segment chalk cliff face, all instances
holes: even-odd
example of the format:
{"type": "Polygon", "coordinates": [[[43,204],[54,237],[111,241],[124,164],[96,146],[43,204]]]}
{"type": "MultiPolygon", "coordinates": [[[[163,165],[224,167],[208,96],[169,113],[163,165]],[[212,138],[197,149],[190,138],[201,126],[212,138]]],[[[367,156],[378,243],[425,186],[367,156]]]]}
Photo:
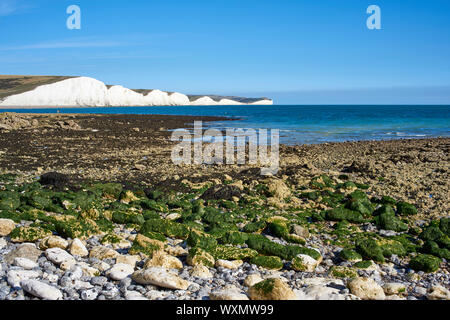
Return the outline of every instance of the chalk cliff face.
{"type": "Polygon", "coordinates": [[[198,105],[226,105],[249,104],[273,104],[272,100],[262,100],[249,103],[244,103],[231,99],[223,99],[216,101],[206,96],[190,101],[189,96],[179,93],[169,93],[158,90],[152,90],[146,94],[137,92],[119,85],[113,86],[109,88],[102,82],[92,78],[86,77],[78,77],[64,80],[49,84],[39,86],[32,90],[22,93],[8,96],[0,100],[0,107],[52,107],[56,106],[67,107],[95,107],[118,106],[175,106],[198,105]]]}

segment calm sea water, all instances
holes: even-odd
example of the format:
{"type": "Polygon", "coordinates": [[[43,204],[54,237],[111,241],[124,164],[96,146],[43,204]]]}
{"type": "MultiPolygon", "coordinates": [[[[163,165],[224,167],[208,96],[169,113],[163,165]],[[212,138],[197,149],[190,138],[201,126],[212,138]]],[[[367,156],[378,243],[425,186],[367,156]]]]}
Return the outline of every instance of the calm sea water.
{"type": "MultiPolygon", "coordinates": [[[[328,142],[368,140],[380,140],[437,137],[450,137],[450,106],[355,106],[317,106],[295,105],[284,106],[276,105],[273,106],[193,106],[171,107],[119,107],[97,108],[70,108],[60,109],[60,113],[149,114],[184,115],[223,116],[240,119],[236,121],[224,121],[209,123],[207,127],[213,127],[221,129],[230,128],[280,129],[280,142],[287,144],[310,144],[328,142]]],[[[15,112],[56,113],[57,109],[24,109],[22,110],[8,110],[15,112]]]]}

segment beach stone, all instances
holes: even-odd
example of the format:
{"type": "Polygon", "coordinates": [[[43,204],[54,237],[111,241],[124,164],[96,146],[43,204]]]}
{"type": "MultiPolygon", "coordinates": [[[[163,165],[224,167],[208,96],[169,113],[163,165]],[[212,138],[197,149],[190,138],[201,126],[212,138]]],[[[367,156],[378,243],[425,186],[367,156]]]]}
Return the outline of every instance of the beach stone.
{"type": "Polygon", "coordinates": [[[337,287],[335,286],[342,287],[346,288],[345,287],[344,281],[340,279],[334,279],[318,277],[314,277],[312,278],[307,278],[300,281],[301,286],[302,285],[309,286],[332,286],[337,287]]]}
{"type": "Polygon", "coordinates": [[[42,279],[46,280],[52,283],[57,283],[59,279],[59,276],[55,274],[51,274],[44,272],[42,276],[42,279]]]}
{"type": "Polygon", "coordinates": [[[38,267],[38,264],[35,262],[27,258],[25,258],[15,257],[13,264],[17,266],[27,270],[30,270],[34,268],[38,267]]]}
{"type": "Polygon", "coordinates": [[[427,295],[427,299],[430,300],[450,300],[450,293],[449,289],[439,285],[438,285],[431,287],[429,292],[427,295]]]}
{"type": "Polygon", "coordinates": [[[183,265],[181,261],[177,258],[173,256],[169,255],[162,251],[157,251],[153,253],[152,257],[146,260],[144,264],[144,268],[157,267],[163,267],[169,269],[182,269],[183,265]]]}
{"type": "Polygon", "coordinates": [[[117,258],[119,255],[120,254],[116,251],[107,247],[101,246],[96,246],[90,250],[89,255],[90,258],[96,258],[100,260],[102,260],[112,258],[117,258]]]}
{"type": "Polygon", "coordinates": [[[293,233],[296,235],[301,237],[305,239],[309,238],[310,234],[308,229],[304,227],[297,224],[293,224],[292,227],[293,233]]]}
{"type": "Polygon", "coordinates": [[[418,294],[419,295],[423,296],[427,295],[427,289],[423,287],[419,286],[415,286],[417,287],[414,287],[414,293],[418,294]]]}
{"type": "Polygon", "coordinates": [[[192,267],[190,275],[193,277],[204,278],[202,279],[212,278],[213,276],[210,271],[208,267],[201,265],[197,265],[197,266],[192,267]]]}
{"type": "Polygon", "coordinates": [[[4,238],[0,238],[0,250],[6,247],[8,243],[7,242],[4,238]]]}
{"type": "Polygon", "coordinates": [[[96,269],[100,271],[101,272],[103,272],[111,268],[111,265],[103,261],[97,261],[99,262],[92,263],[91,266],[96,269]]]}
{"type": "Polygon", "coordinates": [[[189,282],[185,280],[174,274],[170,273],[167,269],[160,267],[153,267],[137,271],[132,274],[132,279],[137,283],[146,285],[150,284],[165,288],[171,289],[182,290],[186,290],[189,286],[189,282]]]}
{"type": "Polygon", "coordinates": [[[188,250],[180,246],[167,246],[164,248],[165,252],[166,252],[171,255],[176,257],[185,256],[188,254],[188,250]]]}
{"type": "Polygon", "coordinates": [[[84,300],[89,300],[87,301],[95,300],[97,298],[98,294],[97,290],[93,289],[89,289],[81,292],[81,299],[84,300]]]}
{"type": "Polygon", "coordinates": [[[138,300],[149,300],[139,292],[137,291],[127,291],[124,296],[126,300],[133,300],[131,301],[138,300]]]}
{"type": "Polygon", "coordinates": [[[247,276],[244,281],[244,285],[247,287],[250,287],[264,280],[263,279],[259,274],[251,274],[247,276]]]}
{"type": "Polygon", "coordinates": [[[296,300],[297,296],[291,288],[284,282],[278,278],[271,278],[262,281],[250,287],[248,291],[248,294],[251,300],[296,300]]]}
{"type": "Polygon", "coordinates": [[[181,214],[179,213],[174,213],[167,215],[165,218],[165,219],[170,220],[175,220],[181,217],[181,214]]]}
{"type": "Polygon", "coordinates": [[[42,251],[36,248],[35,244],[31,243],[23,243],[9,253],[4,256],[4,261],[8,263],[8,264],[12,264],[15,258],[17,257],[26,258],[32,261],[36,262],[41,254],[42,254],[42,251]]]}
{"type": "Polygon", "coordinates": [[[13,229],[14,231],[16,225],[14,221],[10,219],[0,219],[0,236],[6,236],[10,234],[13,229]]]}
{"type": "Polygon", "coordinates": [[[77,265],[74,266],[69,270],[64,273],[64,276],[68,278],[73,281],[75,280],[79,280],[82,278],[83,274],[83,270],[81,266],[77,265]]]}
{"type": "Polygon", "coordinates": [[[84,257],[88,256],[89,253],[82,241],[79,239],[74,239],[71,243],[69,248],[69,252],[73,255],[77,256],[84,257]]]}
{"type": "Polygon", "coordinates": [[[243,263],[243,261],[241,260],[235,260],[231,261],[220,259],[215,261],[215,267],[222,267],[228,269],[234,270],[240,267],[243,263]]]}
{"type": "Polygon", "coordinates": [[[364,300],[381,300],[385,299],[385,294],[382,287],[376,283],[373,279],[369,278],[354,278],[348,281],[348,287],[351,293],[355,295],[364,300]]]}
{"type": "Polygon", "coordinates": [[[406,287],[404,284],[400,283],[387,283],[383,285],[383,289],[386,295],[401,295],[406,293],[406,287]]]}
{"type": "Polygon", "coordinates": [[[23,290],[36,297],[47,300],[59,300],[63,298],[61,291],[55,287],[49,285],[39,281],[35,280],[21,280],[21,286],[23,290]]]}
{"type": "Polygon", "coordinates": [[[134,267],[128,264],[121,263],[117,263],[106,272],[106,276],[107,276],[113,280],[119,281],[122,280],[130,275],[134,272],[134,267]]]}
{"type": "Polygon", "coordinates": [[[20,287],[22,282],[20,281],[34,278],[38,278],[40,274],[36,271],[30,270],[9,270],[7,274],[7,283],[12,287],[20,287]]]}
{"type": "Polygon", "coordinates": [[[233,285],[231,285],[216,291],[214,291],[209,294],[209,298],[212,300],[249,300],[248,296],[240,290],[240,289],[233,285]]]}
{"type": "Polygon", "coordinates": [[[58,236],[53,236],[53,235],[45,238],[40,241],[39,244],[38,248],[41,250],[45,250],[51,248],[60,248],[65,250],[68,246],[68,242],[64,239],[58,236]]]}
{"type": "Polygon", "coordinates": [[[73,256],[71,255],[66,251],[60,248],[50,248],[45,251],[45,254],[48,260],[49,260],[55,264],[65,268],[66,269],[70,269],[71,266],[75,264],[75,260],[73,256]]]}
{"type": "Polygon", "coordinates": [[[300,289],[295,291],[298,296],[299,300],[351,300],[349,299],[356,300],[360,299],[356,296],[348,294],[342,294],[340,290],[336,288],[319,285],[307,286],[309,287],[300,289]]]}
{"type": "Polygon", "coordinates": [[[139,262],[141,259],[139,255],[118,255],[116,259],[116,263],[122,263],[132,265],[130,266],[135,267],[137,262],[139,262]]]}

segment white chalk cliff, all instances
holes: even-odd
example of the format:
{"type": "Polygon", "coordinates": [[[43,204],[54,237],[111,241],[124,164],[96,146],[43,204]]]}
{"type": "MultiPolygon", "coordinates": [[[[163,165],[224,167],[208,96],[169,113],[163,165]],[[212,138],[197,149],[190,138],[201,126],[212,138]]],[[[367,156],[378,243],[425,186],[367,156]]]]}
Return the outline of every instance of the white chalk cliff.
{"type": "Polygon", "coordinates": [[[87,77],[78,77],[64,80],[49,84],[39,86],[32,90],[22,93],[9,96],[0,100],[1,107],[95,107],[122,106],[175,106],[198,105],[234,105],[243,104],[262,105],[273,104],[273,101],[268,99],[261,100],[250,103],[242,103],[238,101],[230,99],[222,99],[218,102],[206,96],[197,99],[191,102],[188,96],[180,93],[169,93],[158,90],[153,90],[146,94],[142,94],[127,88],[118,85],[108,88],[102,81],[87,77]]]}

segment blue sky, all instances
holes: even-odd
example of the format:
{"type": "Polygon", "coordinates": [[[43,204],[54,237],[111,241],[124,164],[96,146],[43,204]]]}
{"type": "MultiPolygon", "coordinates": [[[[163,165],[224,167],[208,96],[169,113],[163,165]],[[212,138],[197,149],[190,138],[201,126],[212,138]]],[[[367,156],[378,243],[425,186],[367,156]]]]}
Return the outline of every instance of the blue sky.
{"type": "Polygon", "coordinates": [[[109,84],[119,84],[132,88],[152,88],[194,94],[216,94],[259,96],[269,96],[280,104],[304,103],[308,104],[357,103],[450,104],[450,1],[352,0],[188,0],[129,1],[105,0],[0,0],[0,74],[56,75],[80,75],[94,77],[109,84]],[[367,7],[373,3],[381,8],[381,30],[370,30],[366,27],[367,7]],[[81,30],[68,30],[66,8],[73,3],[81,7],[81,30]]]}

